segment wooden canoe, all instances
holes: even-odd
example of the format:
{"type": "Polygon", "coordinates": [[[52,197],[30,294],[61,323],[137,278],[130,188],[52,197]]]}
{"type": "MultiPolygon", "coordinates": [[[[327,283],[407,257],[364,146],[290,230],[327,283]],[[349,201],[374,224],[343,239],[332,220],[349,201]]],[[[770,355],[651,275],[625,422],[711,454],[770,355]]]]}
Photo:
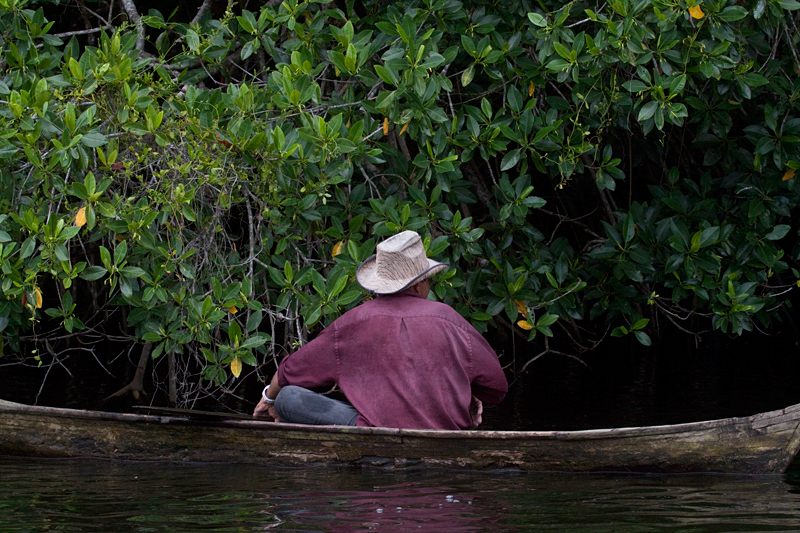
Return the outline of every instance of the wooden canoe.
{"type": "Polygon", "coordinates": [[[43,457],[82,457],[158,461],[223,462],[282,465],[341,464],[398,467],[419,465],[473,469],[512,468],[534,471],[571,472],[611,471],[618,472],[715,472],[773,474],[784,472],[800,449],[800,404],[780,410],[745,417],[672,425],[575,431],[455,431],[296,425],[244,419],[197,419],[191,416],[113,413],[24,405],[0,400],[0,454],[43,457]]]}

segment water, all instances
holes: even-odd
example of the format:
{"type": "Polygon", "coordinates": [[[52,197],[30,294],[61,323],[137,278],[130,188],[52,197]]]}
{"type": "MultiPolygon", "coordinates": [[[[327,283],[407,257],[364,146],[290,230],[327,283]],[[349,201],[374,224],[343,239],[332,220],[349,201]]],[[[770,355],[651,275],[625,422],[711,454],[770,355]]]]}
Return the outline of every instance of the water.
{"type": "Polygon", "coordinates": [[[344,468],[314,468],[294,469],[229,465],[167,464],[79,460],[45,460],[0,457],[0,532],[65,531],[142,532],[165,531],[262,531],[270,529],[287,532],[414,531],[424,532],[589,531],[595,532],[704,531],[797,531],[800,527],[800,474],[792,473],[782,476],[680,475],[577,475],[498,472],[488,473],[420,470],[400,472],[344,468]]]}

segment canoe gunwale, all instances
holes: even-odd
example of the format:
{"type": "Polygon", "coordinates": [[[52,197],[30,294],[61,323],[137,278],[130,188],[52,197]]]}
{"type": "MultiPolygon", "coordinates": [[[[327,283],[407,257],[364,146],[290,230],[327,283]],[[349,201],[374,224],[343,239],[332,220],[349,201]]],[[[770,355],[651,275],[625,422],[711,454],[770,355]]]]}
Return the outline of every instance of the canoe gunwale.
{"type": "Polygon", "coordinates": [[[110,412],[26,405],[0,400],[0,411],[62,417],[166,424],[185,423],[196,425],[267,429],[276,431],[289,430],[298,432],[419,437],[439,439],[489,439],[514,440],[547,439],[562,440],[576,438],[583,440],[591,439],[626,438],[632,436],[669,435],[701,431],[722,427],[752,425],[754,420],[775,420],[787,415],[798,422],[795,438],[787,445],[800,444],[800,404],[777,410],[744,417],[735,417],[677,424],[579,430],[511,431],[485,430],[443,430],[321,425],[314,426],[258,420],[225,419],[218,421],[196,421],[187,417],[110,412]]]}

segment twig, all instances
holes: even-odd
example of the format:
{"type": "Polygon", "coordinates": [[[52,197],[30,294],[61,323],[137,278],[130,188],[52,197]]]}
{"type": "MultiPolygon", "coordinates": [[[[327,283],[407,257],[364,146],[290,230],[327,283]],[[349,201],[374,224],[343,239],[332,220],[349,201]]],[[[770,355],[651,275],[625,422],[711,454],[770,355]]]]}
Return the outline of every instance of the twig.
{"type": "Polygon", "coordinates": [[[362,142],[369,140],[370,138],[383,130],[383,127],[380,127],[374,131],[373,132],[362,139],[362,142]]]}
{"type": "Polygon", "coordinates": [[[798,54],[793,42],[792,35],[789,30],[787,25],[784,21],[783,27],[787,38],[787,42],[792,52],[793,57],[794,57],[797,68],[800,68],[800,59],[798,59],[798,54]]]}
{"type": "Polygon", "coordinates": [[[97,33],[106,30],[113,29],[115,26],[108,24],[101,27],[83,30],[79,30],[61,33],[53,34],[54,37],[63,38],[75,36],[79,35],[83,35],[97,33]]]}
{"type": "Polygon", "coordinates": [[[571,218],[565,215],[547,210],[543,208],[539,208],[537,211],[559,218],[559,224],[566,222],[578,225],[587,233],[596,239],[603,241],[607,240],[603,236],[593,231],[589,226],[579,222],[582,218],[586,218],[594,213],[596,209],[577,218],[571,218]]]}
{"type": "Polygon", "coordinates": [[[120,0],[124,10],[127,14],[130,21],[135,25],[137,33],[137,39],[135,47],[138,50],[144,50],[145,36],[144,27],[140,16],[135,4],[134,4],[133,0],[120,0]]]}
{"type": "Polygon", "coordinates": [[[211,4],[211,0],[204,0],[202,4],[198,10],[195,16],[189,24],[199,24],[200,20],[205,13],[209,8],[211,4]]]}
{"type": "Polygon", "coordinates": [[[527,368],[530,364],[537,360],[541,357],[549,353],[566,356],[577,361],[583,365],[588,367],[584,361],[580,358],[574,355],[556,350],[551,349],[549,346],[549,340],[545,337],[545,349],[525,363],[519,372],[519,373],[523,373],[527,368]]]}

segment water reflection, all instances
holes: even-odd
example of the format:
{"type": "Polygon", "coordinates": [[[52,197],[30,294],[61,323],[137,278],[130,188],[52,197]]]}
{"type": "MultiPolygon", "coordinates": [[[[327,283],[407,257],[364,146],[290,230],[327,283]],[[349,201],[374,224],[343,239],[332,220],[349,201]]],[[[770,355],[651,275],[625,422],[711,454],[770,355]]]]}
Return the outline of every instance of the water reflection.
{"type": "Polygon", "coordinates": [[[255,467],[237,465],[151,464],[85,460],[73,461],[0,458],[0,531],[259,531],[270,530],[298,532],[403,531],[437,532],[560,531],[796,531],[800,522],[800,477],[796,474],[785,476],[674,475],[550,475],[501,472],[473,473],[422,470],[401,472],[327,468],[296,469],[255,467]]]}
{"type": "Polygon", "coordinates": [[[376,486],[370,491],[315,492],[294,496],[288,504],[293,508],[284,512],[278,511],[275,516],[286,523],[303,524],[310,527],[316,523],[327,523],[326,531],[343,533],[360,529],[387,532],[414,531],[424,533],[437,533],[485,531],[492,526],[497,530],[502,520],[503,506],[482,495],[478,497],[457,487],[437,486],[421,486],[420,481],[390,486],[376,486]],[[297,509],[298,498],[303,501],[302,509],[297,509]]]}

